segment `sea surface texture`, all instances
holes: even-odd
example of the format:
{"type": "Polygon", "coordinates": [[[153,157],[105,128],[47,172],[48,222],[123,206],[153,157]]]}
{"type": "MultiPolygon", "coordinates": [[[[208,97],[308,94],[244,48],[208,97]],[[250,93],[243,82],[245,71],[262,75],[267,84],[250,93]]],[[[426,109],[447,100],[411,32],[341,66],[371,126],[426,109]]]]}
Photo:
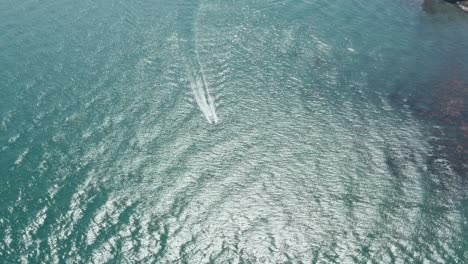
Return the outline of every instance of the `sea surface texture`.
{"type": "Polygon", "coordinates": [[[468,136],[467,100],[468,90],[468,15],[449,4],[416,0],[372,1],[263,0],[0,0],[0,263],[434,263],[468,263],[468,187],[467,166],[468,136]]]}

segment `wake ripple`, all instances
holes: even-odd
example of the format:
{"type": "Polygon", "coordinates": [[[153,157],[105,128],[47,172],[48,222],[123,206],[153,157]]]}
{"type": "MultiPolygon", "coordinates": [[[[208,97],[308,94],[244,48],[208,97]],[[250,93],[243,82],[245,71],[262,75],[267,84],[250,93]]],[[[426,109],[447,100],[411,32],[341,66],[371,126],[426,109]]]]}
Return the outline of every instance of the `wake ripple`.
{"type": "Polygon", "coordinates": [[[199,17],[201,8],[198,6],[193,18],[192,35],[188,37],[189,40],[187,52],[186,69],[191,88],[198,106],[205,117],[210,124],[214,124],[220,122],[216,111],[215,100],[212,94],[212,91],[209,86],[203,68],[198,49],[199,42],[198,29],[200,27],[199,22],[199,17]]]}
{"type": "Polygon", "coordinates": [[[195,99],[200,109],[209,123],[213,124],[214,123],[218,123],[219,119],[216,112],[215,102],[208,85],[206,79],[200,66],[196,67],[189,63],[188,64],[187,68],[191,88],[193,92],[195,99]]]}

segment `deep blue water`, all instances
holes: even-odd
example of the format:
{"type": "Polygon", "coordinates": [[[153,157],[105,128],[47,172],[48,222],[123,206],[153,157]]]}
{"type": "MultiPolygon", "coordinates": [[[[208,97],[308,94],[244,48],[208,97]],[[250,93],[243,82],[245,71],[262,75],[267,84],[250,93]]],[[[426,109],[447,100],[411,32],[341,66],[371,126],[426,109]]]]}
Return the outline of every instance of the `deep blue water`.
{"type": "Polygon", "coordinates": [[[467,180],[468,114],[468,16],[453,6],[439,2],[405,1],[225,0],[120,0],[84,1],[55,0],[0,0],[0,263],[464,263],[468,258],[468,184],[467,180]]]}

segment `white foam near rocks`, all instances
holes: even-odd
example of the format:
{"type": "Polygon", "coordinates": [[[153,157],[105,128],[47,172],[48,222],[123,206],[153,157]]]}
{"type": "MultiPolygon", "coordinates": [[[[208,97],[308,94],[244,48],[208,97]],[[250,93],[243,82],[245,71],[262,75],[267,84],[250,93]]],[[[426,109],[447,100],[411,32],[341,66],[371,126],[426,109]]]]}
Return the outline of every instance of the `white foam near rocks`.
{"type": "Polygon", "coordinates": [[[462,2],[458,2],[457,4],[463,11],[468,12],[468,1],[460,1],[462,2]]]}

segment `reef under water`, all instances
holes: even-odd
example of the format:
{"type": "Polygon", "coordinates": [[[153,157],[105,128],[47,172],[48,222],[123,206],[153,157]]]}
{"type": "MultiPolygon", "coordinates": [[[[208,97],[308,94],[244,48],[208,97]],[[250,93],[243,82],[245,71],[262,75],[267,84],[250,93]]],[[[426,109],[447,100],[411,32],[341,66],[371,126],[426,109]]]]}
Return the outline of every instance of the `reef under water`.
{"type": "Polygon", "coordinates": [[[450,161],[452,167],[459,175],[463,175],[467,172],[468,158],[468,78],[460,73],[468,71],[461,71],[450,76],[444,76],[439,79],[429,81],[419,85],[430,89],[419,90],[408,96],[397,93],[391,95],[393,101],[410,108],[416,116],[432,125],[430,133],[432,133],[433,154],[429,163],[430,163],[442,157],[450,161]]]}
{"type": "MultiPolygon", "coordinates": [[[[413,87],[398,87],[395,92],[390,95],[391,100],[397,105],[409,108],[418,118],[428,124],[433,151],[428,163],[429,167],[434,167],[439,160],[448,160],[449,168],[466,179],[468,166],[468,66],[465,59],[468,55],[465,42],[461,36],[458,41],[446,43],[447,35],[441,34],[439,43],[432,43],[436,48],[439,44],[439,61],[440,66],[431,74],[414,78],[413,87]]],[[[430,0],[425,0],[422,7],[428,16],[429,21],[433,23],[431,27],[432,33],[449,28],[463,30],[461,26],[468,26],[468,17],[453,4],[460,1],[430,0]]],[[[454,35],[455,30],[450,35],[456,40],[458,36],[454,35]]],[[[425,40],[421,40],[421,46],[426,45],[425,40]]]]}

